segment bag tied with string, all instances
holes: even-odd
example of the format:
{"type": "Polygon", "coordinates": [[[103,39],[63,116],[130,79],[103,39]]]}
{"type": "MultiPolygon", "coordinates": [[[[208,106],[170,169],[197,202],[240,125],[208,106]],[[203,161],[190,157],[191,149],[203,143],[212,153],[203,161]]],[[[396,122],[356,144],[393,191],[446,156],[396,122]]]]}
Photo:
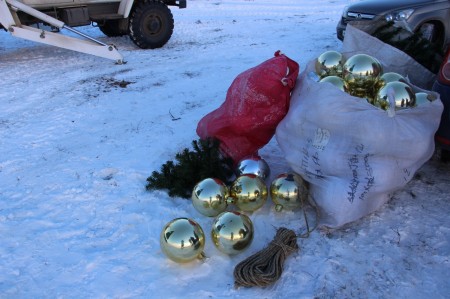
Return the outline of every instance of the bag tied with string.
{"type": "Polygon", "coordinates": [[[203,117],[198,124],[197,133],[201,139],[214,138],[220,141],[222,152],[236,163],[246,157],[258,155],[258,150],[268,143],[275,133],[276,127],[286,114],[289,106],[291,92],[294,86],[299,73],[299,64],[277,51],[271,59],[265,61],[257,66],[247,70],[237,76],[229,88],[224,102],[220,107],[203,117]]]}

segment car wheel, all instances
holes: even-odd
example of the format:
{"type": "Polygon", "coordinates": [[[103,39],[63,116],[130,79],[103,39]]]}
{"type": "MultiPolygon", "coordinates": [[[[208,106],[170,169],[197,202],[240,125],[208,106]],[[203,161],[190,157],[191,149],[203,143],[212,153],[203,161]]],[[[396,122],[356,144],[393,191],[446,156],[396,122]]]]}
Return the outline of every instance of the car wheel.
{"type": "Polygon", "coordinates": [[[162,47],[170,38],[173,32],[174,24],[173,16],[169,8],[163,3],[156,1],[139,1],[134,7],[130,16],[130,37],[137,46],[144,49],[152,49],[162,47]]]}

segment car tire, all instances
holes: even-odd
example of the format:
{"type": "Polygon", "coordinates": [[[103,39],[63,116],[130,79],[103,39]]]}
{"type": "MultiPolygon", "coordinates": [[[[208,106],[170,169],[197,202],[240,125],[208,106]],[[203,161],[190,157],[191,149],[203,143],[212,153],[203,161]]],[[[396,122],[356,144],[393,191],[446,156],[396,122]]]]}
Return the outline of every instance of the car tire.
{"type": "Polygon", "coordinates": [[[164,3],[157,1],[139,1],[134,7],[130,15],[130,30],[129,34],[132,41],[139,47],[145,49],[152,49],[161,47],[168,42],[173,32],[174,24],[173,16],[169,8],[164,3]]]}

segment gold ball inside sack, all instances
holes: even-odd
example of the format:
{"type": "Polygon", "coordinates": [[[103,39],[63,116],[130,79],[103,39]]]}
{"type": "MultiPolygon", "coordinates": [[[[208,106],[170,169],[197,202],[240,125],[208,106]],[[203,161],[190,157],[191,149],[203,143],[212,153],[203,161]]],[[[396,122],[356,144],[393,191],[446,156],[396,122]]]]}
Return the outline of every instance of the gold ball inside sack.
{"type": "Polygon", "coordinates": [[[376,85],[377,90],[378,90],[385,86],[387,83],[392,82],[398,81],[402,82],[407,83],[407,80],[401,74],[394,72],[386,72],[381,75],[376,85]]]}
{"type": "Polygon", "coordinates": [[[375,103],[375,105],[387,111],[393,104],[396,110],[401,109],[408,108],[416,106],[416,97],[414,92],[412,88],[408,84],[397,81],[387,83],[384,87],[379,90],[375,103]]]}
{"type": "Polygon", "coordinates": [[[347,84],[341,77],[335,76],[328,76],[323,78],[318,82],[327,82],[332,84],[339,89],[344,92],[346,92],[348,88],[347,84]]]}
{"type": "Polygon", "coordinates": [[[357,54],[350,57],[345,63],[343,67],[343,76],[348,85],[348,92],[354,96],[364,98],[373,98],[374,90],[381,74],[382,74],[382,65],[377,59],[369,55],[363,54],[357,54]]]}
{"type": "Polygon", "coordinates": [[[417,106],[432,102],[433,101],[437,99],[437,98],[435,95],[426,93],[427,92],[419,92],[415,93],[416,100],[416,104],[417,106]]]}
{"type": "Polygon", "coordinates": [[[331,50],[323,53],[318,57],[315,63],[315,68],[316,72],[319,77],[323,78],[327,76],[341,76],[343,68],[344,60],[342,54],[336,51],[331,50]]]}

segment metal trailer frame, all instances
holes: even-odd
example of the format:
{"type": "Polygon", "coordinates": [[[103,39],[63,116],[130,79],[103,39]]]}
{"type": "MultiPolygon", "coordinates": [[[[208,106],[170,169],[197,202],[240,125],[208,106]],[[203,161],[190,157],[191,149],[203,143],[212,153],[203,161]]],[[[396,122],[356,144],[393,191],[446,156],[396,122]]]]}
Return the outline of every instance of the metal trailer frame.
{"type": "MultiPolygon", "coordinates": [[[[119,52],[115,45],[111,44],[106,44],[91,37],[65,24],[61,21],[43,13],[21,2],[14,0],[0,0],[0,23],[13,36],[41,43],[101,57],[113,60],[118,64],[124,64],[123,56],[119,52]],[[59,29],[66,29],[86,39],[80,39],[53,32],[24,25],[22,25],[17,15],[16,11],[22,11],[59,29]]],[[[119,7],[119,11],[125,12],[133,2],[129,0],[122,0],[119,7]]]]}

